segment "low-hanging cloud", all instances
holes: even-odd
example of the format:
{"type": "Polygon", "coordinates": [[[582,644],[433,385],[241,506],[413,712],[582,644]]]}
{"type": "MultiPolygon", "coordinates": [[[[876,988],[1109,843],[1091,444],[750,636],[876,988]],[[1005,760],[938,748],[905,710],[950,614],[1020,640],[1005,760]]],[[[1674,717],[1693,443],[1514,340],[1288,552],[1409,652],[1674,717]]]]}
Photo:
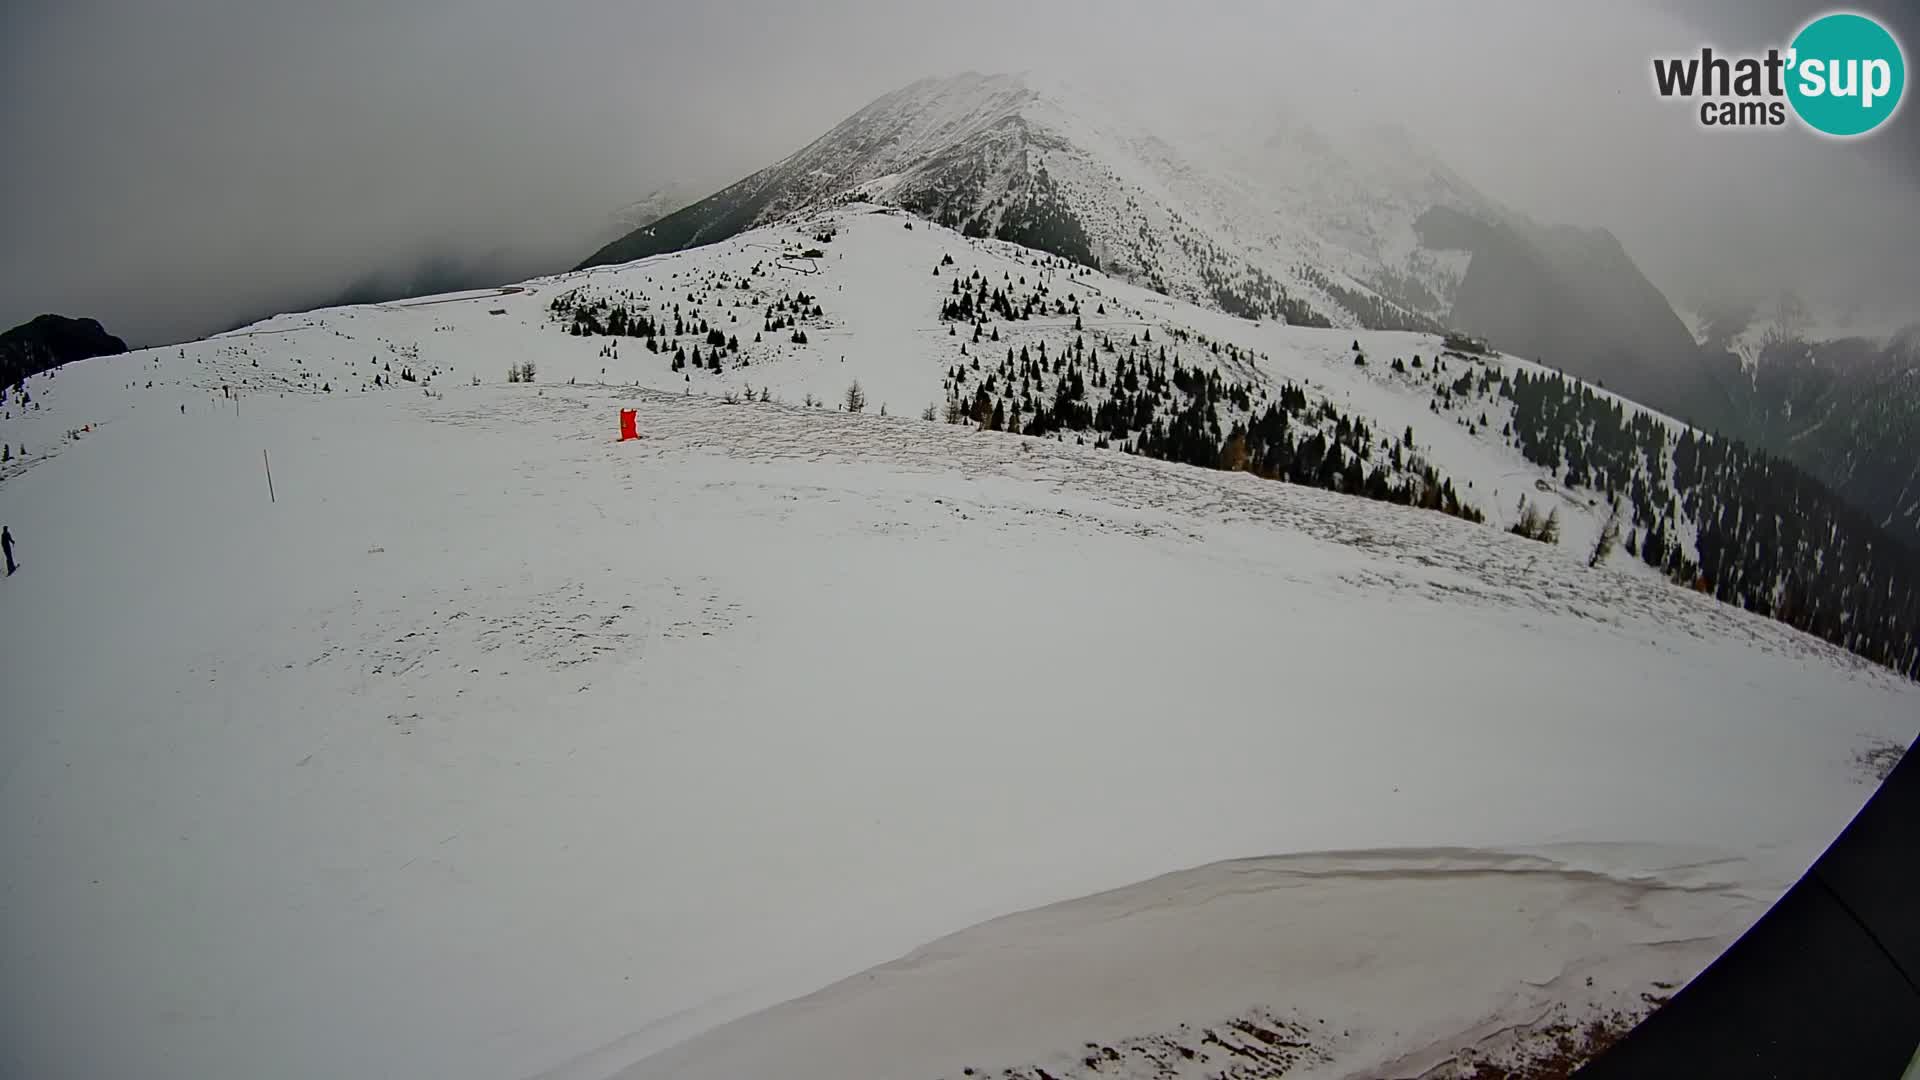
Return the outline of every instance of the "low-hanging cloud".
{"type": "Polygon", "coordinates": [[[7,247],[0,273],[0,326],[49,310],[96,316],[135,342],[191,337],[278,309],[318,303],[372,274],[404,275],[423,262],[479,264],[509,277],[565,268],[610,236],[613,210],[662,186],[707,191],[790,152],[875,96],[921,76],[967,70],[1032,70],[1151,86],[1156,96],[1272,105],[1319,126],[1393,120],[1409,128],[1490,195],[1540,219],[1611,227],[1654,277],[1683,303],[1790,288],[1888,304],[1913,274],[1920,232],[1911,110],[1864,147],[1829,143],[1795,131],[1706,136],[1686,114],[1648,92],[1648,58],[1714,40],[1778,41],[1813,10],[1786,3],[1622,6],[1599,10],[1505,1],[1459,10],[1392,3],[1149,3],[1142,0],[934,3],[894,0],[713,0],[687,3],[237,0],[18,0],[0,9],[1,201],[7,247]]]}

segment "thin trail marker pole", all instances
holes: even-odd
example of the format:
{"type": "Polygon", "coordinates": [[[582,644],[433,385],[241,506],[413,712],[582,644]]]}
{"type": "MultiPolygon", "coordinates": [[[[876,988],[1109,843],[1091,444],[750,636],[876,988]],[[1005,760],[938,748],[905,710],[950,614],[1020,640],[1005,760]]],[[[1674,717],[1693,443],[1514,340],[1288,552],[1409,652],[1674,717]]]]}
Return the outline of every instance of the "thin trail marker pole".
{"type": "Polygon", "coordinates": [[[270,462],[268,455],[267,450],[263,448],[263,464],[265,468],[267,482],[269,487],[270,498],[270,502],[277,503],[271,476],[270,462]]]}

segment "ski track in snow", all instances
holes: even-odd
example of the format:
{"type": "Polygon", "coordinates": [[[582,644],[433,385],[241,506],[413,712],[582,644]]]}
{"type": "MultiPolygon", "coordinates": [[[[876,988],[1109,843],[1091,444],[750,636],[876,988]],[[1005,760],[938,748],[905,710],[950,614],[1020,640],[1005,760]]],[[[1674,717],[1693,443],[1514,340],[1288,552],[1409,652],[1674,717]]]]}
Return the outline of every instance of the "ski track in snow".
{"type": "MultiPolygon", "coordinates": [[[[0,856],[0,1074],[44,1076],[540,1076],[955,1074],[965,1067],[1113,1076],[1109,1047],[1138,1075],[1348,1075],[1380,1065],[1415,1074],[1458,1045],[1565,1009],[1641,1007],[1640,993],[1686,980],[1808,865],[1869,794],[1861,753],[1915,736],[1920,689],[1823,643],[1624,566],[1585,567],[1573,502],[1565,551],[1432,513],[1078,446],[901,418],[687,394],[659,356],[600,357],[608,339],[560,336],[543,315],[564,278],[482,304],[346,309],[275,319],[243,335],[78,364],[32,382],[41,409],[6,420],[9,442],[31,444],[0,481],[0,513],[19,541],[22,572],[0,584],[0,856]],[[427,390],[358,392],[370,359],[445,373],[427,390]],[[1278,1043],[1306,1044],[1284,1065],[1229,1051],[1278,1043]],[[497,373],[531,356],[544,381],[506,387],[497,373]],[[642,441],[612,441],[618,408],[638,408],[642,441]],[[603,366],[648,386],[592,386],[603,366]],[[237,407],[216,387],[253,379],[237,407]]],[[[1001,273],[1003,247],[864,213],[847,219],[819,273],[760,286],[819,290],[826,314],[812,347],[770,343],[703,387],[833,395],[858,376],[876,402],[933,401],[957,340],[934,337],[940,254],[1001,273]]],[[[1415,422],[1437,462],[1497,514],[1489,489],[1535,481],[1512,453],[1429,416],[1422,395],[1349,361],[1350,338],[1377,356],[1433,352],[1431,338],[1252,326],[1099,279],[1118,328],[1167,318],[1272,354],[1263,371],[1312,382],[1389,432],[1415,422]]],[[[619,282],[752,264],[756,239],[581,277],[619,282]]]]}

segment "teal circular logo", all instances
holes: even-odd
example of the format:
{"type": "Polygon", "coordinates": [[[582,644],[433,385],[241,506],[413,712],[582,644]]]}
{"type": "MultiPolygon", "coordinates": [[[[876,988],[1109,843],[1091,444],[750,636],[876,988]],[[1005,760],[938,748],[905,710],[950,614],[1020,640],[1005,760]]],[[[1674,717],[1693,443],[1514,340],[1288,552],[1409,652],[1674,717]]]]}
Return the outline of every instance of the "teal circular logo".
{"type": "Polygon", "coordinates": [[[1819,17],[1804,27],[1790,44],[1787,96],[1799,117],[1813,129],[1828,135],[1845,137],[1864,134],[1880,126],[1896,112],[1904,90],[1904,58],[1899,45],[1891,33],[1871,18],[1853,13],[1837,13],[1819,17]]]}

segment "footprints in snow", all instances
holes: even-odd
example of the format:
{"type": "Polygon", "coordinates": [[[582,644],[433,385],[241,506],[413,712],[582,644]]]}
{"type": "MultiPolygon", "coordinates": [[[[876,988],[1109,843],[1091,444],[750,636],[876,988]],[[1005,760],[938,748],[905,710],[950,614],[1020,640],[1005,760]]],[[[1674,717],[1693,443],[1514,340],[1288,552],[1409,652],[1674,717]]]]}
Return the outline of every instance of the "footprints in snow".
{"type": "MultiPolygon", "coordinates": [[[[535,677],[575,672],[575,692],[586,692],[605,664],[643,659],[651,642],[709,639],[725,633],[746,617],[740,602],[729,600],[702,578],[686,584],[659,581],[617,596],[576,581],[529,595],[492,591],[477,595],[470,590],[426,596],[413,603],[380,609],[358,600],[314,623],[329,642],[301,666],[336,669],[361,694],[387,695],[403,689],[408,703],[419,693],[447,703],[466,694],[476,679],[535,677]],[[450,677],[456,685],[449,694],[447,683],[433,681],[450,677]]],[[[385,720],[401,734],[413,734],[426,719],[408,704],[385,713],[385,720]]]]}

